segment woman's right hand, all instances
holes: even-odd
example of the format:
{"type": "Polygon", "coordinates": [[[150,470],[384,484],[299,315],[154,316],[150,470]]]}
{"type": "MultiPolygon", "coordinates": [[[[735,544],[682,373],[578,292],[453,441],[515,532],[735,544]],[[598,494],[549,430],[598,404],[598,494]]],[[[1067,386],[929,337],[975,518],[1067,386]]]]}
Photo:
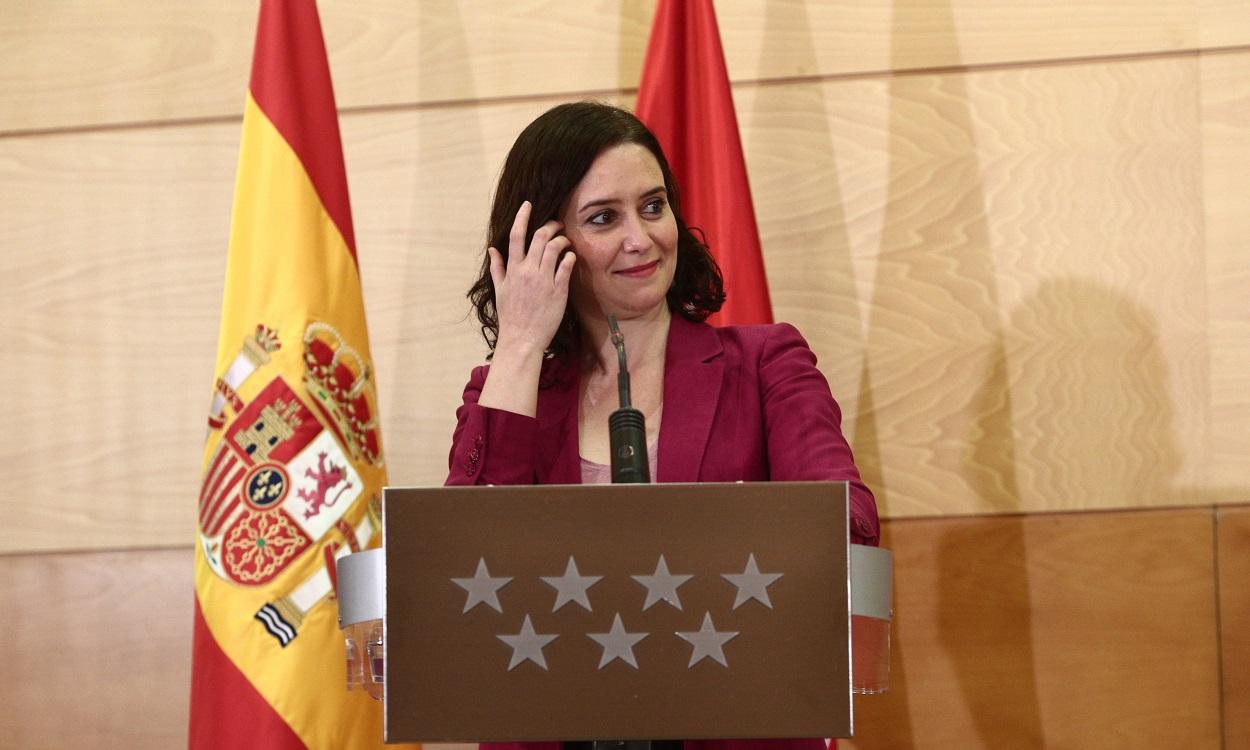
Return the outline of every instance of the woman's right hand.
{"type": "Polygon", "coordinates": [[[527,357],[544,352],[554,336],[565,313],[569,290],[569,284],[576,257],[571,250],[571,240],[559,233],[563,227],[559,221],[549,221],[536,230],[527,249],[525,239],[533,205],[525,200],[519,209],[509,234],[508,257],[506,261],[495,247],[488,248],[489,268],[494,287],[499,329],[495,352],[496,359],[501,353],[527,357]]]}

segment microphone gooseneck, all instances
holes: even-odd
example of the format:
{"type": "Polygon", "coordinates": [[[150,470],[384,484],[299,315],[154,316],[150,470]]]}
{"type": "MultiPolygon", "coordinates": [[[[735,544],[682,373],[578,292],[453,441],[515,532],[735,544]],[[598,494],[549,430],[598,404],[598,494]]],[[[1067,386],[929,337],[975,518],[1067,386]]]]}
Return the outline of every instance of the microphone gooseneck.
{"type": "Polygon", "coordinates": [[[624,340],[614,315],[607,316],[613,344],[618,354],[618,388],[620,407],[610,415],[609,420],[612,483],[647,483],[651,482],[646,439],[645,418],[641,411],[632,407],[624,340]]]}
{"type": "Polygon", "coordinates": [[[618,391],[620,408],[628,408],[632,407],[631,400],[630,384],[623,335],[620,331],[614,315],[609,315],[608,318],[611,336],[618,358],[618,391]]]}

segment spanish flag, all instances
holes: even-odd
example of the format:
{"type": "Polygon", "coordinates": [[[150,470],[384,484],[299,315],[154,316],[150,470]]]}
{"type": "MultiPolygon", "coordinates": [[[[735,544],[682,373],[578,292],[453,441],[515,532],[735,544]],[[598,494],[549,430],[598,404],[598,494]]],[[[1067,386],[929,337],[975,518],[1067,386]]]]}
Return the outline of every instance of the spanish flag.
{"type": "Polygon", "coordinates": [[[379,533],[379,495],[387,477],[335,101],[319,19],[313,0],[262,0],[249,89],[245,106],[218,347],[199,500],[195,574],[196,597],[189,737],[190,748],[352,748],[382,745],[381,706],[362,691],[347,692],[343,638],[337,625],[335,558],[375,544],[379,533]]]}

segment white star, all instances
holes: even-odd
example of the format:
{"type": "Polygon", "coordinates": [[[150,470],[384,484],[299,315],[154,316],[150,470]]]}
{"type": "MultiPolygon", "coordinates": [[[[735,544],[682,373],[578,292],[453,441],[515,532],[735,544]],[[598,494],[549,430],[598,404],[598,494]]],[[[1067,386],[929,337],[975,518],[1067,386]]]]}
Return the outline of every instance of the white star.
{"type": "Polygon", "coordinates": [[[723,577],[735,585],[738,589],[733,607],[734,610],[752,598],[772,609],[772,605],[767,592],[767,587],[783,576],[781,573],[767,574],[760,573],[753,552],[749,557],[745,571],[740,574],[723,574],[723,577]]]}
{"type": "Polygon", "coordinates": [[[496,592],[511,581],[511,577],[490,577],[485,561],[480,557],[475,574],[472,578],[451,578],[454,583],[467,591],[468,595],[462,613],[467,612],[479,604],[485,603],[502,614],[502,609],[496,592]]]}
{"type": "Polygon", "coordinates": [[[670,573],[664,556],[660,555],[654,575],[633,575],[633,579],[648,589],[647,596],[642,609],[645,611],[655,604],[662,600],[680,611],[682,606],[676,589],[694,576],[683,574],[674,575],[670,573]]]}
{"type": "Polygon", "coordinates": [[[676,632],[677,636],[689,642],[693,645],[692,655],[688,667],[692,667],[704,658],[709,657],[726,667],[728,666],[723,650],[724,644],[738,635],[738,631],[715,631],[709,611],[705,612],[705,616],[700,630],[696,632],[676,632]]]}
{"type": "Polygon", "coordinates": [[[648,636],[648,633],[629,633],[625,631],[620,615],[616,613],[610,632],[604,633],[588,633],[588,637],[595,641],[604,648],[603,653],[598,669],[602,669],[609,663],[615,659],[620,659],[638,670],[638,664],[632,650],[634,645],[648,636]]]}
{"type": "Polygon", "coordinates": [[[515,635],[497,635],[497,638],[513,648],[513,652],[508,669],[510,671],[526,660],[532,661],[544,670],[548,669],[542,649],[546,645],[557,638],[558,634],[537,634],[534,630],[529,615],[526,615],[520,632],[515,635]]]}
{"type": "Polygon", "coordinates": [[[588,611],[592,611],[587,592],[588,588],[600,580],[603,576],[581,576],[574,559],[570,557],[563,575],[558,577],[541,577],[544,582],[556,589],[557,595],[552,612],[557,611],[565,604],[571,601],[576,602],[588,611]]]}

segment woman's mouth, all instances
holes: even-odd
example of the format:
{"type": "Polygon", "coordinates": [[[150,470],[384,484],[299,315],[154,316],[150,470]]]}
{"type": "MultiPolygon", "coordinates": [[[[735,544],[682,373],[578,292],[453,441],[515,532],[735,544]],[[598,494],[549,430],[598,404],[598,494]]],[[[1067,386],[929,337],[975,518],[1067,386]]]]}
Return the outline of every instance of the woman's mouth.
{"type": "Polygon", "coordinates": [[[652,261],[652,262],[616,271],[613,273],[631,278],[644,278],[650,276],[656,269],[661,260],[652,261]]]}

